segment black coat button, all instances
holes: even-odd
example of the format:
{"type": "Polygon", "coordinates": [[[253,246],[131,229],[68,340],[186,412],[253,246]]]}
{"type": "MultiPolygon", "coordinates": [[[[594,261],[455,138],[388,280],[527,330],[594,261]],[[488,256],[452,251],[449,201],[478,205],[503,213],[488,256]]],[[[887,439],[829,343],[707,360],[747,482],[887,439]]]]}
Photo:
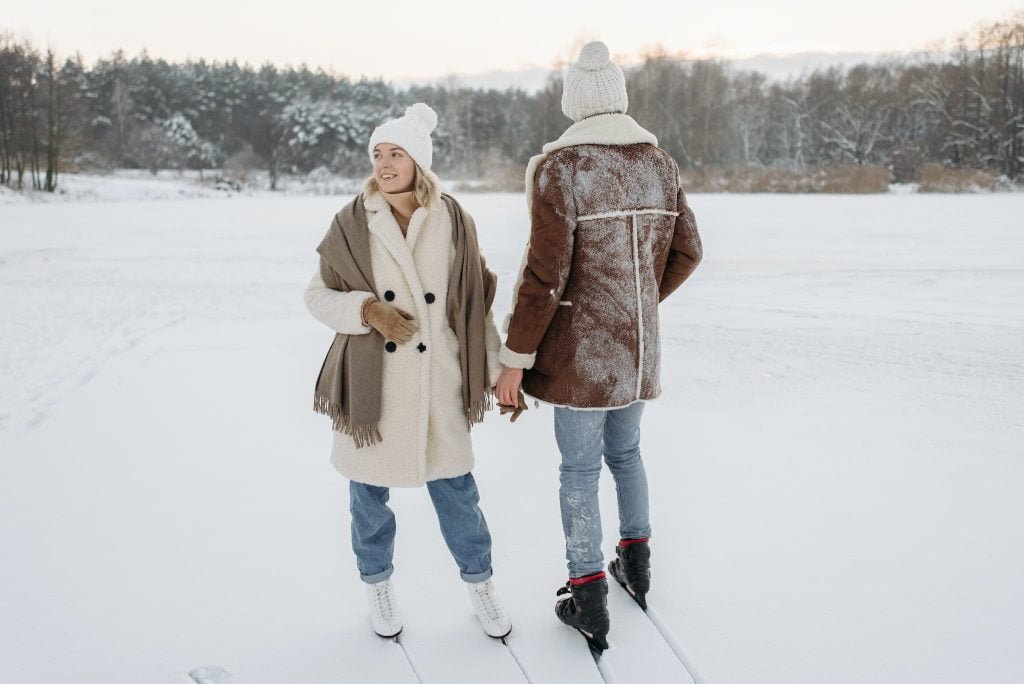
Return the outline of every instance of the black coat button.
{"type": "Polygon", "coordinates": [[[435,296],[432,292],[427,292],[425,295],[425,299],[428,304],[432,304],[435,300],[435,296]]]}
{"type": "Polygon", "coordinates": [[[395,352],[397,348],[397,347],[396,343],[392,341],[388,341],[385,346],[386,351],[391,352],[395,352]]]}
{"type": "Polygon", "coordinates": [[[389,302],[394,300],[395,298],[395,294],[392,290],[387,290],[384,294],[384,296],[385,300],[389,302]]]}
{"type": "Polygon", "coordinates": [[[425,352],[426,348],[426,346],[421,342],[417,347],[417,348],[421,353],[425,352]]]}

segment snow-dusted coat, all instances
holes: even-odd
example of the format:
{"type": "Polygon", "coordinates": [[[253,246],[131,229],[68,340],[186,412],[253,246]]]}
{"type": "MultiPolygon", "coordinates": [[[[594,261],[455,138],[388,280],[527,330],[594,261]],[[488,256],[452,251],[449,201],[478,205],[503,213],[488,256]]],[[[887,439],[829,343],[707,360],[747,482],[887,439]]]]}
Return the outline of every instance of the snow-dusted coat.
{"type": "Polygon", "coordinates": [[[673,292],[695,269],[703,254],[695,220],[685,200],[676,162],[656,145],[656,138],[625,114],[605,114],[584,119],[568,129],[559,140],[544,146],[544,154],[530,162],[527,186],[531,212],[531,234],[507,330],[508,336],[500,358],[506,366],[524,368],[523,390],[544,402],[577,408],[616,408],[660,395],[659,302],[673,292]]]}
{"type": "MultiPolygon", "coordinates": [[[[383,354],[381,419],[379,425],[382,442],[357,449],[353,437],[334,431],[331,462],[340,473],[351,480],[385,487],[415,487],[433,480],[461,476],[471,471],[474,464],[468,421],[463,408],[458,340],[448,321],[445,305],[448,294],[448,279],[454,258],[451,217],[445,203],[436,197],[430,208],[419,207],[413,214],[404,237],[386,199],[378,191],[363,195],[370,238],[371,267],[377,292],[340,292],[326,287],[318,270],[307,287],[304,299],[311,314],[334,331],[344,334],[368,334],[372,329],[362,324],[360,306],[371,296],[412,314],[419,329],[411,340],[383,354]]],[[[488,382],[494,386],[499,369],[497,358],[500,341],[491,312],[486,319],[488,382]]]]}

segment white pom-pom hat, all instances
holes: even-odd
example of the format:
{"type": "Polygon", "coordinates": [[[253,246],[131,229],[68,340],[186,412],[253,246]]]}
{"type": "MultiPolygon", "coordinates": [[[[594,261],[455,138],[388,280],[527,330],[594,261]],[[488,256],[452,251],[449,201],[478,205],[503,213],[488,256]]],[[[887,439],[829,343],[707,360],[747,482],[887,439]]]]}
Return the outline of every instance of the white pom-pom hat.
{"type": "Polygon", "coordinates": [[[603,42],[595,41],[587,44],[583,47],[577,61],[570,66],[565,77],[561,104],[563,113],[575,122],[598,114],[618,112],[625,113],[628,107],[628,99],[623,70],[611,60],[609,50],[603,42]]]}
{"type": "Polygon", "coordinates": [[[402,147],[423,170],[430,170],[432,162],[432,142],[430,134],[436,128],[438,119],[435,111],[423,102],[412,105],[405,110],[404,116],[387,121],[376,128],[369,139],[368,152],[372,161],[374,147],[381,143],[388,143],[402,147]]]}

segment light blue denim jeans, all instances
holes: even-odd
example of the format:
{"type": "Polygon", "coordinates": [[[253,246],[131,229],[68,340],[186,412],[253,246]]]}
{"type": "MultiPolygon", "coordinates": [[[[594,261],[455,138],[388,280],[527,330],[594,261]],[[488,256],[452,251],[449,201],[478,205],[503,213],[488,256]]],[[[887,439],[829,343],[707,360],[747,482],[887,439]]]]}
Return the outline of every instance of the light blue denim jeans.
{"type": "MultiPolygon", "coordinates": [[[[427,488],[437,515],[443,537],[459,568],[462,579],[468,582],[481,582],[491,577],[491,537],[483,514],[479,507],[479,493],[472,473],[458,477],[427,482],[427,488]]],[[[395,515],[388,505],[389,488],[350,481],[350,500],[352,545],[361,579],[368,583],[377,583],[390,577],[394,570],[392,563],[396,530],[395,515]]]]}
{"type": "Polygon", "coordinates": [[[622,408],[606,410],[577,410],[556,406],[554,419],[556,440],[562,457],[560,468],[560,494],[561,514],[566,543],[566,555],[570,577],[581,577],[603,570],[604,560],[601,548],[602,534],[598,495],[599,480],[602,468],[602,455],[614,479],[617,495],[620,539],[650,537],[648,484],[640,452],[640,423],[645,403],[638,402],[622,408]]]}

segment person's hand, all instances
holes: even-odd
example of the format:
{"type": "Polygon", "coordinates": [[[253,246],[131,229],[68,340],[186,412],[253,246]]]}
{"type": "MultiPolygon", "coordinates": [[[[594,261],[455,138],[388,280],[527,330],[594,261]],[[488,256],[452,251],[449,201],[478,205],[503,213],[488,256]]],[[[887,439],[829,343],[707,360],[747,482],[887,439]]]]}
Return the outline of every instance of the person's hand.
{"type": "Polygon", "coordinates": [[[503,365],[497,381],[495,389],[495,393],[498,403],[514,407],[518,405],[517,397],[521,384],[524,370],[520,369],[510,368],[503,365]]]}
{"type": "Polygon", "coordinates": [[[366,324],[372,327],[382,334],[384,338],[401,344],[409,341],[419,328],[413,323],[414,317],[402,310],[389,304],[383,303],[374,299],[367,299],[362,308],[362,317],[366,324]]]}
{"type": "Polygon", "coordinates": [[[524,394],[519,389],[516,404],[514,405],[510,405],[499,403],[499,411],[502,416],[511,413],[510,422],[514,423],[524,410],[528,410],[524,394]]]}

